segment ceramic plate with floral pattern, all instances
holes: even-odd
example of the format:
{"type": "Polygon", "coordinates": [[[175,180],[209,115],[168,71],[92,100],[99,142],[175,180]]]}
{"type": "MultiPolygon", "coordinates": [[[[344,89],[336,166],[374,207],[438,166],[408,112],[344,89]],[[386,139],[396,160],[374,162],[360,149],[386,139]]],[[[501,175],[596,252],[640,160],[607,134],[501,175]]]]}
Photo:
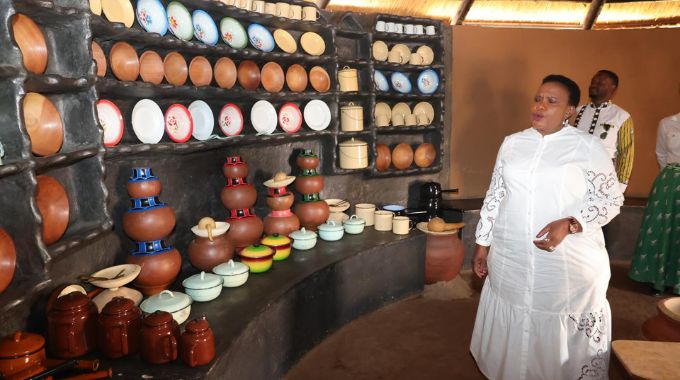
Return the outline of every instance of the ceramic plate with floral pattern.
{"type": "Polygon", "coordinates": [[[223,41],[233,48],[238,49],[242,49],[246,47],[248,42],[248,36],[244,28],[236,19],[229,17],[224,17],[220,23],[220,31],[223,41]]]}
{"type": "Polygon", "coordinates": [[[192,15],[193,29],[193,33],[196,38],[206,44],[215,46],[217,44],[220,34],[215,23],[210,15],[206,12],[202,10],[195,10],[192,15]]]}
{"type": "Polygon", "coordinates": [[[389,83],[386,78],[384,74],[380,71],[379,70],[375,70],[374,75],[374,81],[376,88],[380,91],[385,92],[389,91],[389,83]]]}
{"type": "Polygon", "coordinates": [[[392,87],[395,91],[406,94],[411,92],[412,86],[409,79],[407,75],[401,72],[395,72],[390,76],[392,87]]]}
{"type": "Polygon", "coordinates": [[[167,13],[168,26],[172,34],[181,39],[187,41],[191,40],[193,36],[193,27],[191,14],[184,5],[176,1],[172,1],[168,4],[166,13],[167,13]]]}
{"type": "Polygon", "coordinates": [[[193,120],[190,112],[184,105],[178,104],[173,104],[166,110],[165,117],[165,130],[172,141],[179,143],[183,143],[189,140],[193,131],[193,120]]]}
{"type": "Polygon", "coordinates": [[[166,34],[168,29],[168,20],[165,8],[164,7],[160,0],[138,0],[136,7],[136,14],[138,22],[146,32],[157,33],[162,36],[166,34]]]}
{"type": "Polygon", "coordinates": [[[294,133],[299,131],[301,127],[303,117],[301,112],[299,108],[296,104],[292,103],[286,103],[280,108],[278,116],[279,125],[284,132],[289,133],[294,133]]]}
{"type": "Polygon", "coordinates": [[[243,116],[239,107],[234,104],[227,104],[221,109],[218,120],[218,123],[221,129],[225,136],[234,136],[238,135],[242,132],[244,123],[243,116]]]}
{"type": "Polygon", "coordinates": [[[270,52],[274,49],[275,45],[275,41],[270,31],[262,25],[254,23],[248,27],[248,34],[249,40],[252,46],[261,51],[270,52]]]}
{"type": "Polygon", "coordinates": [[[420,92],[428,95],[436,92],[439,86],[439,76],[433,69],[428,69],[421,72],[417,80],[417,85],[420,92]]]}
{"type": "Polygon", "coordinates": [[[122,115],[118,107],[112,102],[108,100],[102,99],[96,102],[98,119],[104,131],[104,145],[107,147],[111,147],[117,145],[122,139],[124,128],[124,123],[122,115]]]}

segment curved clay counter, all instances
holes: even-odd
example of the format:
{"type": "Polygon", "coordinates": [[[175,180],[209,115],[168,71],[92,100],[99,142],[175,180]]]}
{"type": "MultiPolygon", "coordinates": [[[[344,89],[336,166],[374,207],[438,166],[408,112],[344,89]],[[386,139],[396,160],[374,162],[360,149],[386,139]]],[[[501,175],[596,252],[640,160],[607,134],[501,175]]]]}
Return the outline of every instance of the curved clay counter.
{"type": "MultiPolygon", "coordinates": [[[[418,231],[402,236],[367,228],[362,235],[345,235],[340,242],[318,241],[314,249],[307,251],[294,250],[288,260],[275,263],[271,270],[263,274],[251,274],[246,284],[239,288],[224,288],[222,293],[216,300],[206,303],[195,302],[192,307],[190,320],[206,314],[216,339],[216,358],[211,364],[190,369],[179,360],[165,365],[153,365],[143,362],[138,355],[119,360],[102,360],[102,367],[112,366],[114,375],[127,379],[141,379],[151,375],[155,379],[281,379],[301,357],[330,334],[355,319],[394,301],[423,291],[424,278],[425,235],[418,231]]],[[[194,273],[182,273],[184,278],[194,273]]]]}

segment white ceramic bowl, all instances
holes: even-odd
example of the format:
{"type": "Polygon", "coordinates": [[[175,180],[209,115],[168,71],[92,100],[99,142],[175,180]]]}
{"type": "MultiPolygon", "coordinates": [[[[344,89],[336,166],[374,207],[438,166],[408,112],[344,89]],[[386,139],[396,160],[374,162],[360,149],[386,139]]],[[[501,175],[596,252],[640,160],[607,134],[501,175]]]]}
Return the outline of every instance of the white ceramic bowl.
{"type": "Polygon", "coordinates": [[[230,260],[229,262],[220,264],[212,269],[213,273],[220,275],[223,280],[223,287],[238,287],[246,283],[249,276],[249,267],[244,264],[230,260]]]}

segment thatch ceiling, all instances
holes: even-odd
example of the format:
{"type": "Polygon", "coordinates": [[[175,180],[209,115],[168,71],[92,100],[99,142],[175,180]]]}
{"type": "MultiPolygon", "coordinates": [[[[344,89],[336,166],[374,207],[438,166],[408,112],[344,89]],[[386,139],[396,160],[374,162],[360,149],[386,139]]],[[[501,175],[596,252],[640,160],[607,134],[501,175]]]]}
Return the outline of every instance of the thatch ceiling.
{"type": "Polygon", "coordinates": [[[322,6],[329,10],[383,13],[440,19],[455,25],[479,25],[592,29],[626,28],[635,27],[680,27],[680,0],[649,1],[603,0],[584,1],[572,0],[315,0],[322,6]]]}

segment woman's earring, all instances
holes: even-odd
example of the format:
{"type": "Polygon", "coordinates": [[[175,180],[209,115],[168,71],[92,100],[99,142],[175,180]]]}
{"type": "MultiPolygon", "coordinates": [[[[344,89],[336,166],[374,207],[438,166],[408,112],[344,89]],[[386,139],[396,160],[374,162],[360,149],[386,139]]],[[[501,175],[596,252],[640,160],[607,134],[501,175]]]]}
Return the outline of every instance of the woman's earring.
{"type": "Polygon", "coordinates": [[[566,127],[566,125],[567,127],[569,123],[568,118],[566,119],[564,119],[562,125],[566,127]]]}

